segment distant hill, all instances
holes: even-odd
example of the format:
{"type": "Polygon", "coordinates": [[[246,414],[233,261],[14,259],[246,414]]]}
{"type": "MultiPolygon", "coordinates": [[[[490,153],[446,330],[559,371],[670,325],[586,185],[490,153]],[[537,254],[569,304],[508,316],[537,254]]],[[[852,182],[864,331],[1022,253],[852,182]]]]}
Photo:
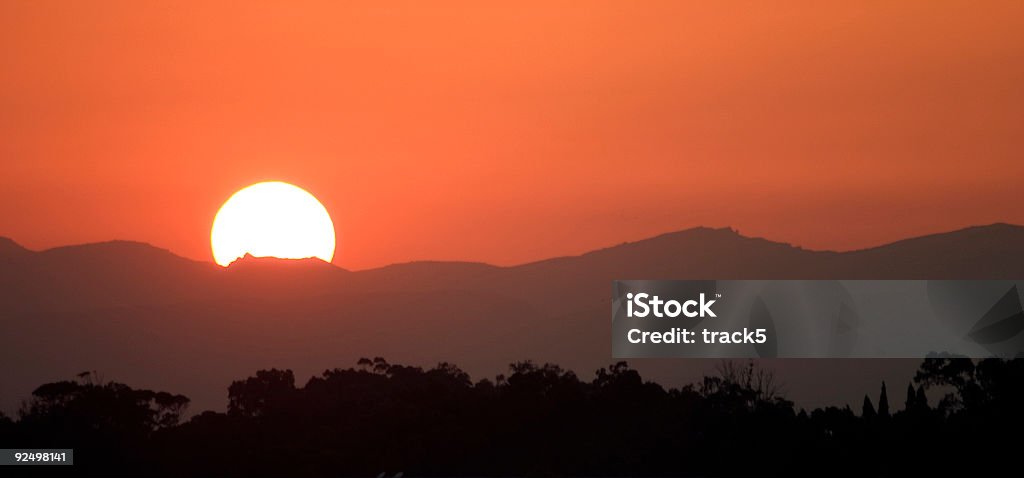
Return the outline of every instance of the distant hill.
{"type": "MultiPolygon", "coordinates": [[[[507,267],[455,262],[416,262],[351,272],[314,259],[297,261],[246,257],[227,268],[187,259],[142,243],[118,241],[33,251],[0,237],[0,384],[0,408],[9,412],[38,385],[91,369],[131,385],[183,393],[193,399],[193,411],[224,408],[228,383],[262,368],[292,368],[301,380],[331,367],[353,365],[360,356],[383,356],[394,362],[431,365],[442,360],[458,364],[477,378],[504,373],[508,362],[525,359],[556,362],[585,376],[610,362],[610,282],[615,279],[868,279],[1019,278],[1024,276],[1024,226],[994,224],[904,240],[875,248],[849,252],[812,251],[764,239],[745,237],[730,229],[695,228],[573,256],[507,267]]],[[[789,360],[772,362],[797,404],[816,405],[855,400],[883,379],[892,383],[907,382],[918,361],[789,360]]],[[[714,362],[698,360],[639,360],[632,364],[652,379],[677,386],[700,377],[714,362]]]]}

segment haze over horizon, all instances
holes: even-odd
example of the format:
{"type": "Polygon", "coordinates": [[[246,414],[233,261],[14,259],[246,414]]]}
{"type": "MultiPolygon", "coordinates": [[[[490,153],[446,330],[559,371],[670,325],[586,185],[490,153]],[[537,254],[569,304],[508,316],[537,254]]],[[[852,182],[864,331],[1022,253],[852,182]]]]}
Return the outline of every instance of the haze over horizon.
{"type": "MultiPolygon", "coordinates": [[[[455,362],[476,378],[502,373],[510,362],[527,359],[556,363],[584,375],[610,362],[609,287],[612,280],[633,277],[686,279],[727,278],[762,279],[987,279],[1015,279],[1024,267],[1024,226],[990,225],[908,240],[876,249],[843,253],[813,252],[720,229],[693,229],[568,257],[505,268],[463,263],[417,263],[348,272],[330,267],[280,267],[280,260],[254,261],[251,267],[220,268],[210,263],[198,263],[139,243],[101,244],[25,254],[0,242],[0,300],[0,334],[8,339],[0,355],[7,387],[0,391],[0,405],[12,406],[42,380],[61,380],[85,369],[102,371],[124,382],[186,393],[200,409],[223,403],[223,388],[229,380],[263,367],[292,368],[300,377],[315,374],[327,367],[352,365],[359,357],[383,356],[406,364],[428,365],[443,361],[455,362]]],[[[855,399],[882,380],[905,384],[918,364],[918,360],[824,360],[771,360],[788,389],[787,395],[797,403],[815,406],[855,399]],[[832,383],[839,372],[843,383],[832,383]]],[[[632,360],[638,370],[663,384],[679,386],[696,379],[716,362],[712,360],[647,360],[632,360]]]]}

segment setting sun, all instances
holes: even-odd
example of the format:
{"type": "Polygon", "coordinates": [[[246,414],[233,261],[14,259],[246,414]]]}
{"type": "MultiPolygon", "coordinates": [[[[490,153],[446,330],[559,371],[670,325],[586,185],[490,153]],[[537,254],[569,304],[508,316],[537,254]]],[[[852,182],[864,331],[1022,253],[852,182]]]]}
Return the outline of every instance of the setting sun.
{"type": "Polygon", "coordinates": [[[335,250],[336,241],[333,223],[326,209],[313,195],[298,187],[287,183],[274,181],[258,183],[238,191],[227,200],[217,213],[211,230],[211,244],[215,262],[224,267],[248,253],[256,257],[274,257],[286,259],[295,259],[315,257],[331,263],[335,250]]]}

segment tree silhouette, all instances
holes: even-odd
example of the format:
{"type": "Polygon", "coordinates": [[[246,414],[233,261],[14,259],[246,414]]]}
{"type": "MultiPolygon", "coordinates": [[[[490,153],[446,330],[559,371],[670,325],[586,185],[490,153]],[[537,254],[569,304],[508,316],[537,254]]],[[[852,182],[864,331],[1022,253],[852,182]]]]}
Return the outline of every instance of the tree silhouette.
{"type": "Polygon", "coordinates": [[[923,363],[915,375],[914,381],[927,388],[932,387],[952,389],[939,401],[938,408],[942,413],[955,413],[965,407],[971,407],[976,405],[980,399],[981,391],[975,376],[976,367],[973,361],[964,359],[944,358],[927,358],[923,363]]]}
{"type": "Polygon", "coordinates": [[[294,375],[291,370],[282,370],[273,369],[258,371],[255,377],[250,377],[243,381],[235,381],[230,385],[228,394],[229,400],[228,410],[230,414],[252,417],[264,415],[274,408],[282,405],[295,391],[294,375]]]}
{"type": "Polygon", "coordinates": [[[97,428],[116,427],[131,433],[143,434],[163,428],[176,426],[189,402],[187,397],[168,393],[133,389],[123,384],[112,382],[100,383],[85,381],[64,381],[42,385],[32,393],[33,397],[20,411],[21,421],[33,421],[55,423],[65,421],[83,421],[91,425],[86,428],[97,428]]]}
{"type": "Polygon", "coordinates": [[[874,419],[877,415],[875,408],[872,403],[868,395],[865,395],[863,400],[861,416],[863,419],[870,420],[874,419]]]}
{"type": "Polygon", "coordinates": [[[95,373],[38,387],[15,421],[0,415],[0,445],[7,447],[75,447],[76,466],[146,476],[208,475],[221,476],[375,476],[384,471],[420,476],[525,476],[529,475],[682,476],[746,475],[776,470],[789,475],[833,475],[868,476],[971,473],[1013,464],[1017,431],[1023,423],[1024,371],[1021,360],[984,360],[965,365],[944,359],[922,363],[917,376],[918,388],[908,385],[904,410],[891,412],[884,382],[876,409],[865,393],[860,417],[848,406],[796,411],[782,395],[770,371],[760,369],[757,362],[721,362],[713,375],[679,389],[668,389],[649,381],[623,361],[598,369],[588,381],[554,364],[523,361],[510,364],[507,374],[475,382],[460,368],[444,361],[431,368],[394,364],[380,357],[359,360],[354,367],[328,369],[299,387],[291,370],[265,369],[229,385],[227,413],[205,411],[180,424],[187,397],[103,382],[95,373]],[[930,386],[950,391],[943,411],[930,411],[924,391],[930,386]]]}
{"type": "Polygon", "coordinates": [[[917,401],[916,392],[914,388],[912,383],[908,383],[906,397],[904,404],[904,411],[915,411],[917,408],[917,401]]]}
{"type": "Polygon", "coordinates": [[[915,405],[918,410],[926,411],[930,408],[928,403],[926,394],[923,385],[919,385],[916,392],[916,398],[915,405]]]}
{"type": "Polygon", "coordinates": [[[879,418],[889,418],[890,416],[888,400],[885,382],[883,380],[881,387],[878,410],[877,410],[879,418]]]}

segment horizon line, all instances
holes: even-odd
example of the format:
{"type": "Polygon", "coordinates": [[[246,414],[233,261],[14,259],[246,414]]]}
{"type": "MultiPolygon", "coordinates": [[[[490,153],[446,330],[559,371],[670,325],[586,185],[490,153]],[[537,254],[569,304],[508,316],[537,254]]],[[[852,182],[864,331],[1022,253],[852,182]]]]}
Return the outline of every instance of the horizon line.
{"type": "Polygon", "coordinates": [[[31,253],[39,254],[57,250],[122,243],[143,246],[165,252],[180,259],[201,264],[206,264],[225,270],[246,257],[250,260],[261,259],[298,262],[312,260],[328,265],[343,271],[356,272],[378,270],[396,266],[425,263],[470,264],[481,265],[496,268],[513,268],[555,260],[579,257],[617,247],[644,242],[678,234],[705,230],[717,232],[728,232],[740,238],[765,241],[809,252],[826,253],[851,253],[878,249],[909,241],[963,232],[974,229],[989,228],[1004,226],[1024,229],[1024,225],[998,221],[993,223],[969,225],[957,228],[907,237],[869,246],[845,250],[829,249],[809,249],[793,243],[780,241],[760,236],[748,236],[743,234],[736,228],[732,226],[715,227],[702,225],[666,232],[630,241],[624,241],[574,254],[558,255],[514,264],[502,265],[479,261],[451,259],[416,259],[360,269],[348,269],[332,262],[328,262],[316,257],[298,258],[279,258],[271,256],[254,256],[248,253],[237,259],[227,266],[221,266],[211,259],[195,259],[178,254],[171,250],[148,242],[129,239],[113,239],[56,246],[42,249],[31,249],[18,242],[12,237],[0,235],[0,241],[6,240],[15,246],[31,253]]]}

